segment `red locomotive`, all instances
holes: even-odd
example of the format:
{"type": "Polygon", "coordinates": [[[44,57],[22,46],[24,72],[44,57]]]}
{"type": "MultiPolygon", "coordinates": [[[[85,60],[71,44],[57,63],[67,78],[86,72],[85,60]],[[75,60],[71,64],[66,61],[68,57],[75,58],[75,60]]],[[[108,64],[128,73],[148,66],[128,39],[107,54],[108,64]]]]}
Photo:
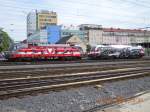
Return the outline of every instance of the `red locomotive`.
{"type": "Polygon", "coordinates": [[[51,45],[49,46],[30,46],[32,47],[23,48],[7,53],[5,57],[9,60],[26,60],[43,59],[81,59],[82,57],[82,49],[81,49],[78,47],[66,45],[51,45]]]}

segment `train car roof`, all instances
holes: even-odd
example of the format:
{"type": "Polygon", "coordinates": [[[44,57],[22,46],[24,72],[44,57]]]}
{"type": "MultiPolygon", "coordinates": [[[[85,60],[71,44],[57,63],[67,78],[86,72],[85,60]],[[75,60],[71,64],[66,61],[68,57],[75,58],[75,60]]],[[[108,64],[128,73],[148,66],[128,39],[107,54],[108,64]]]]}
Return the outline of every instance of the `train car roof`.
{"type": "Polygon", "coordinates": [[[140,46],[133,46],[129,49],[133,50],[131,49],[142,49],[144,47],[140,46]]]}
{"type": "Polygon", "coordinates": [[[96,46],[91,46],[94,47],[108,47],[104,45],[94,45],[96,46]]]}
{"type": "Polygon", "coordinates": [[[133,46],[128,45],[110,45],[110,47],[117,48],[129,48],[133,46]]]}

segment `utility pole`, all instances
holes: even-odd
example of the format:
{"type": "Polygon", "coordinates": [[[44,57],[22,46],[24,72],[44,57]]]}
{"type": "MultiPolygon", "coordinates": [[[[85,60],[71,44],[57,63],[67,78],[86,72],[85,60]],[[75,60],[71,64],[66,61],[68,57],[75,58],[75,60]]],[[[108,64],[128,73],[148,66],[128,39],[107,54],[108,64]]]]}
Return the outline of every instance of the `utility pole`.
{"type": "Polygon", "coordinates": [[[2,43],[2,32],[3,28],[0,28],[0,47],[2,43]]]}
{"type": "Polygon", "coordinates": [[[147,47],[148,51],[148,57],[150,54],[150,37],[147,37],[147,41],[148,47],[147,45],[148,49],[147,47]]]}
{"type": "Polygon", "coordinates": [[[149,43],[149,39],[150,37],[146,34],[149,32],[145,31],[144,32],[144,36],[145,40],[144,38],[145,42],[144,41],[145,45],[146,53],[149,57],[149,47],[150,49],[149,43]]]}

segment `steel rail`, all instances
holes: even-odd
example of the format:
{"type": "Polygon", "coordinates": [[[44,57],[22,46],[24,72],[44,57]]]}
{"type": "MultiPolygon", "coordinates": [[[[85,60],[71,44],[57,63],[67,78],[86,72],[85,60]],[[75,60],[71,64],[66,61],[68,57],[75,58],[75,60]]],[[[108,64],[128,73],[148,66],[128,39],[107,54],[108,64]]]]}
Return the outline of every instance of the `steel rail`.
{"type": "Polygon", "coordinates": [[[114,73],[127,72],[134,71],[138,71],[143,69],[145,70],[149,70],[150,68],[150,67],[132,67],[130,68],[125,68],[110,70],[97,71],[91,72],[76,73],[68,74],[55,75],[45,76],[33,77],[25,78],[16,78],[10,79],[12,78],[8,79],[2,79],[0,80],[0,84],[8,82],[9,84],[13,82],[19,81],[20,82],[34,80],[40,80],[45,79],[43,80],[48,79],[60,78],[62,77],[64,78],[69,77],[73,77],[77,76],[86,75],[86,76],[95,74],[104,75],[110,73],[110,74],[114,73]]]}
{"type": "Polygon", "coordinates": [[[77,60],[64,61],[60,60],[51,60],[39,61],[41,60],[37,61],[26,61],[18,62],[20,61],[16,62],[18,61],[13,62],[6,60],[0,60],[0,66],[6,66],[10,65],[8,66],[19,65],[30,65],[45,64],[62,64],[62,63],[66,64],[71,63],[69,64],[74,63],[89,63],[89,62],[93,63],[98,61],[101,62],[107,62],[122,61],[137,61],[141,60],[139,61],[147,60],[149,59],[142,58],[140,59],[111,59],[105,60],[107,59],[103,60],[105,59],[101,60],[103,59],[99,60],[91,60],[87,59],[77,60]]]}
{"type": "Polygon", "coordinates": [[[150,63],[129,63],[131,64],[125,63],[120,63],[122,64],[117,65],[119,64],[108,64],[110,65],[106,64],[100,65],[101,66],[96,65],[92,65],[91,67],[91,65],[83,66],[67,67],[53,68],[54,69],[49,68],[37,69],[29,69],[15,70],[9,71],[8,68],[6,72],[6,70],[4,71],[0,71],[0,74],[9,73],[7,74],[12,73],[10,74],[15,73],[27,73],[38,72],[42,72],[46,71],[47,73],[47,70],[65,70],[63,69],[67,70],[71,70],[72,68],[72,70],[77,69],[81,70],[80,69],[95,68],[99,68],[110,67],[114,66],[112,67],[117,66],[115,67],[119,66],[120,68],[120,66],[127,67],[139,66],[143,66],[150,65],[150,63]]]}
{"type": "Polygon", "coordinates": [[[72,78],[72,76],[65,78],[63,76],[61,80],[58,76],[56,80],[53,76],[53,78],[52,80],[48,80],[47,79],[45,83],[44,81],[46,80],[40,80],[37,82],[28,83],[21,85],[22,84],[18,85],[6,86],[6,89],[5,87],[0,89],[1,92],[0,97],[1,98],[11,96],[17,96],[19,94],[31,93],[32,92],[45,90],[61,88],[70,86],[72,87],[78,85],[94,83],[99,82],[113,80],[121,79],[126,78],[141,76],[145,75],[149,75],[150,71],[150,68],[142,68],[144,69],[135,70],[128,72],[130,71],[123,72],[123,71],[119,73],[110,73],[103,75],[101,74],[100,76],[97,72],[97,74],[90,74],[90,73],[86,75],[78,75],[75,77],[74,75],[72,78]],[[41,82],[39,81],[43,81],[44,82],[41,82]]]}
{"type": "MultiPolygon", "coordinates": [[[[20,84],[26,84],[27,82],[30,83],[38,83],[40,80],[40,82],[44,81],[51,82],[51,81],[48,80],[52,80],[52,82],[57,80],[59,79],[59,82],[61,78],[65,79],[66,78],[81,78],[86,77],[86,78],[88,77],[89,79],[90,76],[95,77],[95,75],[98,76],[104,77],[108,75],[109,74],[109,76],[114,75],[121,74],[120,72],[122,71],[120,70],[121,71],[117,70],[119,71],[113,73],[113,71],[110,75],[109,72],[105,73],[107,72],[88,72],[90,73],[86,72],[87,73],[72,74],[68,75],[70,74],[64,75],[57,75],[45,77],[40,77],[26,78],[14,79],[0,80],[0,90],[2,87],[3,89],[5,85],[11,85],[11,86],[19,83],[20,84]]],[[[136,72],[141,70],[133,70],[135,71],[131,71],[127,72],[129,73],[132,72],[130,73],[136,72]]],[[[125,73],[128,71],[124,71],[125,73]]]]}
{"type": "Polygon", "coordinates": [[[71,67],[70,68],[76,67],[80,68],[78,67],[94,66],[102,66],[115,65],[113,66],[117,65],[115,66],[122,65],[127,65],[131,64],[129,65],[138,64],[150,64],[150,61],[132,61],[128,62],[128,61],[126,62],[106,62],[98,63],[100,62],[90,63],[83,63],[67,64],[56,64],[52,65],[54,64],[39,65],[30,65],[14,66],[0,66],[0,73],[4,72],[5,71],[15,72],[19,71],[17,72],[23,71],[21,72],[26,71],[28,70],[29,71],[43,71],[49,69],[67,68],[71,67]]]}
{"type": "Polygon", "coordinates": [[[115,66],[111,65],[103,66],[95,66],[78,67],[80,68],[75,67],[62,69],[63,68],[59,69],[52,69],[37,71],[20,71],[20,72],[18,71],[14,72],[8,71],[4,72],[0,72],[0,83],[1,83],[6,80],[11,80],[13,81],[15,79],[26,79],[30,80],[29,79],[37,77],[37,81],[38,80],[43,77],[54,77],[52,76],[56,77],[56,75],[59,77],[63,76],[64,78],[64,75],[68,75],[68,73],[70,77],[73,74],[82,74],[82,73],[84,74],[89,71],[90,73],[93,72],[95,73],[95,71],[101,72],[106,71],[108,71],[122,69],[129,69],[127,70],[139,67],[148,67],[150,64],[142,64],[130,65],[126,64],[128,65],[121,65],[115,66]],[[79,72],[81,73],[78,73],[79,72]]]}
{"type": "Polygon", "coordinates": [[[0,70],[9,70],[7,69],[12,70],[17,69],[15,70],[20,69],[33,69],[38,68],[36,69],[43,68],[59,68],[63,67],[61,68],[68,67],[75,67],[84,66],[99,65],[106,65],[113,64],[111,65],[116,64],[129,64],[144,63],[150,63],[150,61],[146,60],[148,61],[144,60],[146,61],[125,61],[115,62],[117,61],[109,62],[97,62],[97,61],[93,63],[77,63],[69,64],[71,63],[67,64],[62,64],[64,63],[58,64],[51,64],[37,65],[21,65],[7,66],[0,66],[0,70]]]}
{"type": "MultiPolygon", "coordinates": [[[[5,84],[7,83],[3,84],[0,84],[0,91],[9,90],[15,90],[17,87],[17,89],[20,88],[18,89],[23,88],[28,88],[40,86],[52,85],[53,84],[58,84],[71,82],[82,81],[94,79],[100,78],[104,78],[108,77],[108,73],[107,75],[100,75],[94,74],[96,75],[81,76],[63,78],[62,76],[63,79],[59,79],[62,77],[54,79],[39,80],[35,81],[37,80],[26,82],[13,83],[11,84],[12,83],[5,84]]],[[[121,75],[125,75],[128,73],[116,73],[114,74],[109,74],[109,78],[110,77],[118,76],[118,74],[121,75]]],[[[141,73],[138,71],[133,71],[135,72],[131,71],[133,72],[128,72],[129,74],[133,73],[131,74],[136,73],[141,73]]],[[[150,71],[150,70],[146,70],[145,72],[146,72],[150,71]]]]}

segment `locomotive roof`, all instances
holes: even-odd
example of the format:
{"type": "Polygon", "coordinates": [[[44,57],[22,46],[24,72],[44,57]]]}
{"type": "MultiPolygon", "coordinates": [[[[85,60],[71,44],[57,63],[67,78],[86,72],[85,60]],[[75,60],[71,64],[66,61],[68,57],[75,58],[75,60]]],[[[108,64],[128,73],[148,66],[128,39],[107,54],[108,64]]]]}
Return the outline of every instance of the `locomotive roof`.
{"type": "Polygon", "coordinates": [[[110,47],[118,49],[128,48],[131,49],[141,49],[142,47],[143,46],[138,46],[124,45],[95,45],[97,46],[92,46],[97,48],[102,47],[110,47]]]}

